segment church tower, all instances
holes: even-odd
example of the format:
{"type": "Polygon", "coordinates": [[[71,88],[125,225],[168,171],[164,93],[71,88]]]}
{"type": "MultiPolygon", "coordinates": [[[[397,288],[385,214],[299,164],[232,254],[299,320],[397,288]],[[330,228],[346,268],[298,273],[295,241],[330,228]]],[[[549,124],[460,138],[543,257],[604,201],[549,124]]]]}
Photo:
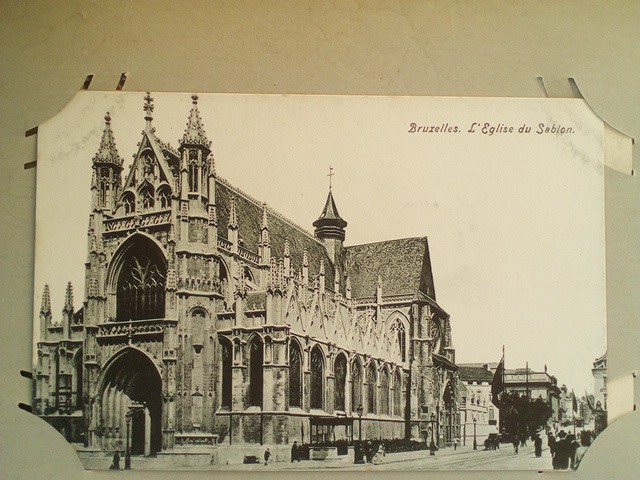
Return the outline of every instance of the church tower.
{"type": "Polygon", "coordinates": [[[345,236],[345,229],[347,222],[340,217],[330,187],[328,196],[323,210],[319,218],[312,223],[315,228],[315,236],[323,243],[332,262],[336,264],[340,262],[345,236]]]}
{"type": "Polygon", "coordinates": [[[193,105],[189,115],[186,128],[182,139],[180,143],[179,151],[182,159],[181,164],[181,181],[182,191],[181,198],[184,199],[202,197],[206,198],[210,195],[208,178],[210,173],[213,177],[213,173],[212,163],[209,158],[211,143],[207,138],[205,134],[197,104],[198,99],[198,95],[192,95],[192,102],[193,105]]]}
{"type": "Polygon", "coordinates": [[[93,174],[91,187],[93,202],[93,211],[97,213],[102,212],[110,217],[115,209],[121,189],[121,176],[123,160],[118,154],[111,126],[111,118],[108,112],[105,117],[105,126],[98,151],[93,159],[93,174]]]}

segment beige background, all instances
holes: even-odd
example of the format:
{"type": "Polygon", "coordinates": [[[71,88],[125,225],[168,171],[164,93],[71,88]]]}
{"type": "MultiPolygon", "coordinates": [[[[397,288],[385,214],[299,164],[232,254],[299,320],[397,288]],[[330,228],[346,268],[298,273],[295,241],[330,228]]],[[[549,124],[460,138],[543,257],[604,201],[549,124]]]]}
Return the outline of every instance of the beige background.
{"type": "MultiPolygon", "coordinates": [[[[114,89],[121,72],[129,72],[126,90],[268,93],[542,96],[535,77],[544,76],[551,97],[572,94],[565,77],[574,77],[593,109],[619,130],[640,139],[640,4],[636,2],[367,2],[137,2],[0,2],[0,134],[2,247],[0,311],[4,329],[0,344],[2,375],[0,389],[0,476],[7,478],[96,478],[104,475],[83,472],[73,450],[48,426],[15,406],[30,399],[30,382],[18,376],[18,370],[31,368],[32,293],[35,170],[24,171],[21,165],[35,159],[35,138],[24,138],[24,131],[50,118],[67,103],[89,72],[95,74],[92,89],[114,89]]],[[[605,174],[607,224],[608,320],[610,378],[619,377],[639,368],[640,361],[640,300],[637,284],[640,272],[640,186],[637,178],[608,169],[605,174]]],[[[640,463],[637,443],[640,413],[633,412],[612,425],[591,448],[577,476],[581,478],[635,478],[640,463]]],[[[515,473],[475,473],[474,478],[516,478],[515,473]]],[[[162,478],[149,472],[137,478],[162,478]]],[[[459,474],[445,474],[438,477],[466,478],[459,474]]],[[[517,478],[532,478],[536,473],[522,473],[517,478]]]]}

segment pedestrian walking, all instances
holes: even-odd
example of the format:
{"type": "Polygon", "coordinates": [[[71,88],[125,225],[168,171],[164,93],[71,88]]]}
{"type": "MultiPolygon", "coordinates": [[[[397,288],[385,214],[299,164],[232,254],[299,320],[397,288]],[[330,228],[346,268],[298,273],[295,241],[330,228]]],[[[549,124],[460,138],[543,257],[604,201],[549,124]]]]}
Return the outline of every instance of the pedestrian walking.
{"type": "Polygon", "coordinates": [[[559,440],[556,441],[555,448],[555,452],[553,457],[552,464],[554,470],[563,469],[568,469],[570,460],[571,450],[571,446],[567,440],[565,431],[561,430],[558,434],[559,440]]]}
{"type": "Polygon", "coordinates": [[[542,440],[540,436],[536,435],[534,439],[534,443],[535,455],[538,458],[540,458],[542,453],[542,440]]]}
{"type": "Polygon", "coordinates": [[[554,457],[555,453],[556,440],[554,435],[550,433],[549,432],[547,445],[548,445],[552,458],[554,457]]]}
{"type": "Polygon", "coordinates": [[[120,451],[116,450],[113,456],[112,462],[109,468],[111,470],[120,470],[120,457],[119,452],[120,451]]]}
{"type": "Polygon", "coordinates": [[[522,433],[520,436],[520,446],[525,447],[526,447],[527,437],[526,433],[522,433]]]}
{"type": "Polygon", "coordinates": [[[574,469],[575,458],[576,452],[580,444],[576,440],[576,436],[572,434],[569,434],[566,439],[569,456],[570,464],[570,469],[574,469]]]}
{"type": "Polygon", "coordinates": [[[295,461],[300,461],[299,454],[299,448],[297,442],[298,441],[294,441],[291,450],[291,460],[292,464],[295,461]]]}
{"type": "Polygon", "coordinates": [[[382,444],[380,444],[377,451],[373,456],[371,462],[376,465],[382,463],[384,455],[385,455],[384,448],[382,444]]]}
{"type": "Polygon", "coordinates": [[[574,470],[577,469],[582,459],[588,448],[587,441],[583,440],[582,438],[580,443],[581,443],[579,447],[577,447],[574,458],[574,462],[572,467],[574,470]]]}
{"type": "Polygon", "coordinates": [[[268,447],[264,452],[264,456],[265,466],[268,464],[271,454],[271,453],[268,447]]]}
{"type": "Polygon", "coordinates": [[[517,435],[513,435],[512,438],[512,442],[514,449],[514,454],[518,454],[519,444],[519,440],[517,435]]]}

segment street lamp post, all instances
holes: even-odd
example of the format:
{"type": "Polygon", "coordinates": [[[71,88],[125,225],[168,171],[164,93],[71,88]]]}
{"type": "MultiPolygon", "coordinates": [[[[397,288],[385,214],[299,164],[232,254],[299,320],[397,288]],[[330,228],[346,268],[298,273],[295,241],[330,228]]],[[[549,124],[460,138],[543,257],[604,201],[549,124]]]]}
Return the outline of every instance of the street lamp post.
{"type": "Polygon", "coordinates": [[[435,455],[436,448],[434,436],[435,434],[435,417],[434,413],[431,413],[431,418],[430,422],[431,426],[431,436],[429,449],[430,451],[430,455],[433,456],[435,455]]]}
{"type": "Polygon", "coordinates": [[[476,426],[477,420],[474,416],[473,420],[474,430],[474,437],[473,446],[473,450],[477,450],[477,446],[476,431],[476,426]]]}
{"type": "Polygon", "coordinates": [[[359,425],[359,438],[357,443],[354,448],[354,463],[359,464],[364,463],[364,451],[362,443],[362,417],[364,409],[361,402],[356,409],[358,415],[359,425]]]}

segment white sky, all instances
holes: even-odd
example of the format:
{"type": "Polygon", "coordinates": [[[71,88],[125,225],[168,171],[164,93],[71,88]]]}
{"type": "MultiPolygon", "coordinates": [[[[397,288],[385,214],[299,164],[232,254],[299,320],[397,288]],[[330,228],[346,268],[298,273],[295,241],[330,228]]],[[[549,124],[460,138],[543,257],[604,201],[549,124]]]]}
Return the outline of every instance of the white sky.
{"type": "MultiPolygon", "coordinates": [[[[591,362],[605,352],[604,210],[602,124],[580,99],[480,99],[466,98],[200,95],[199,106],[207,136],[211,139],[218,174],[309,230],[321,211],[328,191],[328,165],[334,166],[333,193],[341,216],[348,221],[346,245],[428,235],[438,303],[450,314],[458,363],[499,361],[504,343],[507,368],[523,367],[528,360],[531,369],[542,370],[546,364],[552,374],[579,394],[592,387],[591,362]],[[576,131],[571,135],[503,134],[486,135],[466,133],[472,122],[513,125],[516,129],[526,122],[535,131],[539,122],[562,124],[576,131]],[[460,125],[461,133],[407,133],[411,122],[423,125],[460,125]]],[[[143,93],[82,91],[58,116],[39,127],[35,289],[36,323],[44,284],[50,284],[54,321],[60,321],[66,282],[73,281],[76,308],[80,308],[84,292],[84,268],[90,196],[91,160],[99,145],[106,111],[110,111],[115,140],[127,172],[144,127],[143,93]]],[[[191,107],[190,94],[155,94],[154,125],[160,138],[177,148],[191,107]]]]}

